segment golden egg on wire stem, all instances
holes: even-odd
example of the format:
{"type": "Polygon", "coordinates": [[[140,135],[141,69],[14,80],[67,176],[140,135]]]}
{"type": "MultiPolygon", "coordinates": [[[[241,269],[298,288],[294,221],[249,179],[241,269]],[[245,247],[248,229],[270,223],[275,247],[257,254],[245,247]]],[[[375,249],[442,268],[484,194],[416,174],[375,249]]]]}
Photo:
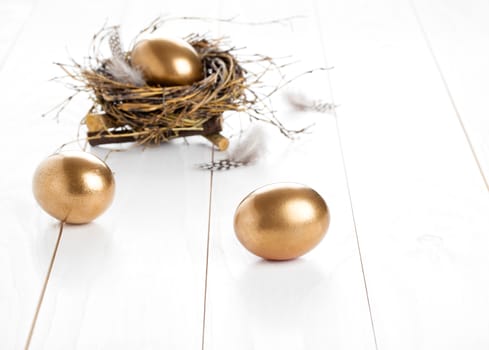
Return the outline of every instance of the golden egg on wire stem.
{"type": "Polygon", "coordinates": [[[169,38],[161,38],[157,39],[148,39],[140,41],[133,47],[130,57],[132,66],[141,70],[147,83],[164,86],[173,86],[190,85],[200,80],[204,77],[203,67],[201,59],[199,55],[193,47],[187,42],[181,39],[169,38]]]}
{"type": "Polygon", "coordinates": [[[103,213],[111,204],[114,196],[115,188],[115,181],[111,170],[106,163],[90,153],[79,151],[64,151],[50,156],[40,163],[35,172],[33,179],[33,190],[34,196],[41,207],[50,215],[62,222],[73,224],[82,224],[90,222],[103,213]]]}
{"type": "Polygon", "coordinates": [[[295,183],[277,183],[261,187],[247,195],[238,206],[234,218],[234,226],[237,238],[248,250],[258,256],[268,260],[290,260],[301,256],[315,247],[322,239],[326,233],[330,222],[330,216],[328,206],[322,197],[313,189],[304,185],[295,183]]]}

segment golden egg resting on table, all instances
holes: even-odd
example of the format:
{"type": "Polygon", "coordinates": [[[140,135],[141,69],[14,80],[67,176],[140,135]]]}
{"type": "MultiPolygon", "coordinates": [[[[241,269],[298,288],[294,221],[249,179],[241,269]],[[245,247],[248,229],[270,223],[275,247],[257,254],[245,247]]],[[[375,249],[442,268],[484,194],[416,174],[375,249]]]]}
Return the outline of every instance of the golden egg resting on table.
{"type": "Polygon", "coordinates": [[[289,260],[299,257],[311,250],[322,240],[329,226],[330,220],[329,210],[325,201],[316,191],[304,185],[293,183],[278,183],[262,187],[252,192],[239,204],[234,217],[234,228],[238,239],[248,250],[256,255],[268,260],[289,260]]]}
{"type": "Polygon", "coordinates": [[[101,160],[90,153],[78,151],[66,151],[49,156],[37,167],[33,179],[33,193],[38,203],[48,214],[61,221],[71,224],[82,224],[90,222],[104,212],[110,205],[113,199],[115,190],[115,181],[111,169],[101,160]]]}
{"type": "Polygon", "coordinates": [[[204,75],[201,59],[196,51],[190,44],[183,40],[177,39],[161,38],[163,39],[149,39],[138,42],[134,47],[130,56],[132,66],[141,70],[147,83],[165,86],[173,86],[190,85],[202,79],[204,75]]]}

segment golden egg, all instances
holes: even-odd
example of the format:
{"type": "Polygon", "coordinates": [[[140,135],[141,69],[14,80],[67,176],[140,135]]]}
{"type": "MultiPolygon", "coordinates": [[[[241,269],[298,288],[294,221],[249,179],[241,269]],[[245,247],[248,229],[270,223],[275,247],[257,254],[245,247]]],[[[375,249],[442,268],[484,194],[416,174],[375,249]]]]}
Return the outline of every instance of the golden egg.
{"type": "Polygon", "coordinates": [[[40,164],[35,172],[33,180],[33,192],[37,201],[46,212],[57,219],[72,224],[81,224],[90,222],[104,212],[110,205],[114,197],[115,183],[112,171],[102,160],[89,153],[78,151],[68,151],[51,155],[40,164]]]}
{"type": "Polygon", "coordinates": [[[131,53],[131,63],[133,67],[139,68],[142,72],[145,79],[149,84],[155,84],[165,86],[190,85],[202,79],[203,77],[203,68],[201,60],[197,52],[190,44],[183,40],[177,39],[148,39],[137,43],[131,53]]]}
{"type": "Polygon", "coordinates": [[[326,233],[330,222],[329,210],[325,201],[316,191],[304,185],[293,183],[278,183],[262,187],[252,192],[239,204],[234,217],[234,228],[238,239],[248,250],[256,255],[269,260],[287,260],[299,257],[311,250],[320,242],[326,233]]]}

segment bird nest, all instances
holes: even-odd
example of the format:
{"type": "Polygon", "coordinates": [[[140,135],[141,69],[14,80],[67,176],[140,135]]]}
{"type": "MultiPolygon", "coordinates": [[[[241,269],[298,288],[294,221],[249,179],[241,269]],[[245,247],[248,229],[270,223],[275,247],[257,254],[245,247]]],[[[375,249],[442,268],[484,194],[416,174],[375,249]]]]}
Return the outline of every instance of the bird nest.
{"type": "MultiPolygon", "coordinates": [[[[118,60],[130,66],[131,50],[125,52],[121,48],[117,27],[103,29],[95,35],[91,55],[84,66],[75,62],[71,65],[59,64],[69,77],[78,83],[69,85],[77,92],[87,92],[91,97],[93,105],[83,121],[88,128],[87,139],[92,146],[111,143],[132,142],[143,144],[159,144],[175,138],[196,135],[202,135],[223,151],[227,148],[229,141],[220,134],[222,128],[223,114],[229,111],[246,112],[251,119],[264,121],[275,126],[286,136],[302,131],[294,131],[286,129],[275,116],[265,101],[272,93],[260,95],[252,89],[261,84],[260,80],[268,69],[279,69],[270,57],[256,55],[245,62],[258,64],[265,71],[257,73],[249,73],[235,55],[234,48],[222,49],[222,39],[215,40],[196,35],[191,35],[185,39],[197,52],[202,62],[204,75],[202,79],[190,85],[180,86],[164,86],[134,83],[130,78],[122,79],[114,74],[110,67],[118,60]],[[108,59],[102,56],[100,46],[105,43],[110,45],[112,55],[108,59]]],[[[156,24],[147,28],[156,29],[156,24]]],[[[271,91],[277,91],[278,86],[271,91]]]]}

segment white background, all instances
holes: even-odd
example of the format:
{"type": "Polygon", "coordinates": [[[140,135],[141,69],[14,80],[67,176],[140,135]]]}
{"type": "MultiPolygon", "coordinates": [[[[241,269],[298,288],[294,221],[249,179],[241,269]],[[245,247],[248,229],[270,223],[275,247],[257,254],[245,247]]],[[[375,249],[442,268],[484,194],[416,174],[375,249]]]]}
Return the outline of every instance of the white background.
{"type": "MultiPolygon", "coordinates": [[[[283,71],[290,76],[316,67],[335,67],[297,80],[270,100],[280,119],[289,127],[315,124],[310,133],[291,143],[272,128],[266,129],[269,149],[255,166],[215,174],[195,169],[194,164],[209,161],[214,154],[206,140],[197,137],[148,148],[134,147],[109,155],[107,161],[116,175],[116,200],[107,213],[89,225],[65,227],[31,342],[30,349],[383,349],[489,349],[489,198],[486,178],[489,171],[489,3],[485,1],[331,0],[277,1],[122,1],[2,0],[0,7],[0,214],[0,349],[22,349],[25,345],[58,234],[58,224],[40,209],[31,195],[31,178],[36,165],[63,144],[76,139],[80,121],[91,105],[87,97],[76,99],[57,119],[40,116],[71,93],[65,86],[47,81],[62,73],[52,62],[67,62],[70,57],[81,61],[88,53],[91,37],[104,23],[121,25],[125,43],[157,15],[235,18],[234,23],[210,21],[174,21],[165,26],[158,35],[183,36],[192,33],[206,33],[212,37],[225,36],[245,54],[260,53],[297,62],[283,71]],[[254,188],[277,181],[297,181],[313,187],[327,200],[333,219],[327,236],[315,250],[294,262],[267,263],[247,252],[235,238],[231,221],[238,202],[254,188]],[[293,111],[283,97],[286,90],[339,105],[335,115],[293,111]],[[245,25],[237,22],[260,22],[293,16],[289,21],[264,25],[245,25]]],[[[228,115],[226,135],[236,134],[238,115],[228,115]]],[[[90,151],[105,158],[108,149],[98,148],[90,151]]],[[[225,156],[215,151],[216,160],[225,156]]]]}

